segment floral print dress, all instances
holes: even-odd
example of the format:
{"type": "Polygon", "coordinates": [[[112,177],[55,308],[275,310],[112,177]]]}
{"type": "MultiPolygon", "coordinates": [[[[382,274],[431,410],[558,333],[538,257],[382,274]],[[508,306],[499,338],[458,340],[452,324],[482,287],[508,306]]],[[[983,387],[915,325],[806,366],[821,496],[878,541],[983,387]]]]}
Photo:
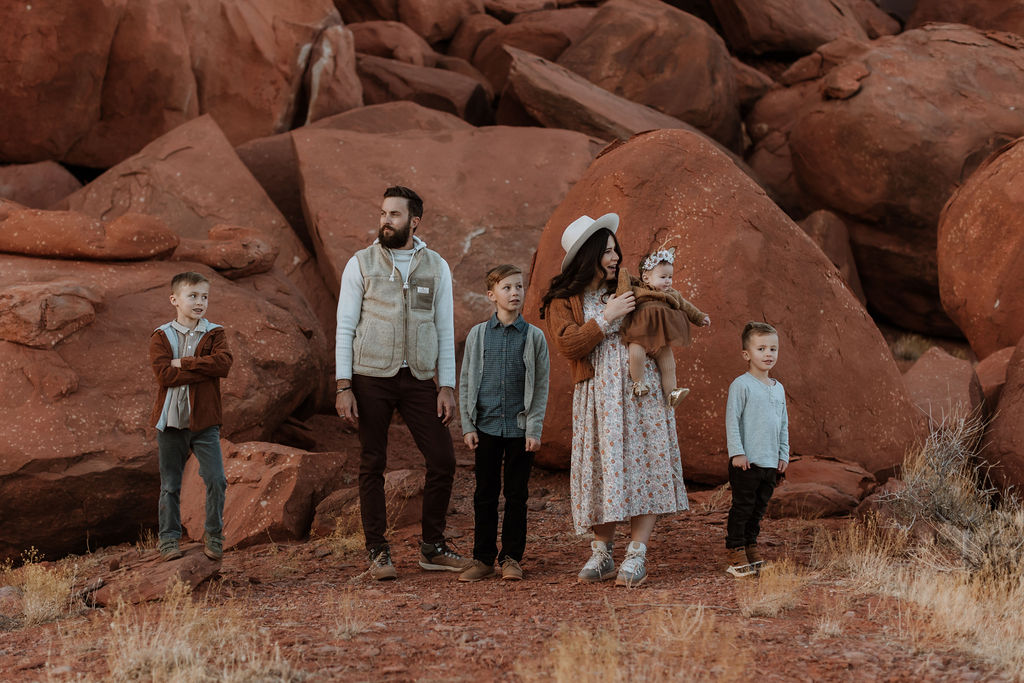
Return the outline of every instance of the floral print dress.
{"type": "MultiPolygon", "coordinates": [[[[653,389],[645,396],[637,398],[632,395],[628,367],[628,349],[618,334],[622,318],[610,323],[600,322],[606,337],[592,352],[590,358],[595,370],[595,377],[576,384],[573,399],[573,433],[570,482],[574,526],[577,534],[586,534],[593,525],[627,520],[638,515],[671,513],[688,509],[673,409],[666,406],[656,363],[649,356],[645,362],[644,381],[653,389]]],[[[583,294],[584,319],[589,320],[603,314],[605,305],[597,291],[589,291],[583,294]]]]}

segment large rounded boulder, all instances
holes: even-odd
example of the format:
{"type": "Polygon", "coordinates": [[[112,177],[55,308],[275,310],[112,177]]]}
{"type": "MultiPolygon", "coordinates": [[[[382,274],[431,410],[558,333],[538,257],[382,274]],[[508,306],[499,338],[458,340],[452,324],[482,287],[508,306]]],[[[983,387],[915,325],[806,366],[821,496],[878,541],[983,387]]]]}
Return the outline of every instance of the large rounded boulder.
{"type": "Polygon", "coordinates": [[[956,187],[989,155],[1009,141],[1024,134],[1024,39],[1008,33],[985,33],[963,25],[935,24],[875,41],[858,55],[851,56],[826,73],[810,106],[796,112],[789,140],[795,176],[802,189],[827,207],[852,217],[851,236],[869,303],[887,317],[917,331],[948,336],[959,332],[940,304],[936,258],[936,228],[942,207],[956,187]]]}
{"type": "MultiPolygon", "coordinates": [[[[777,377],[787,389],[791,444],[794,453],[827,456],[857,463],[882,478],[892,471],[923,430],[881,333],[824,254],[729,158],[701,136],[686,131],[664,130],[643,134],[602,154],[590,167],[547,222],[539,244],[531,288],[524,305],[528,319],[537,324],[540,298],[564,257],[559,243],[563,228],[579,216],[616,212],[622,217],[618,234],[627,267],[634,271],[641,256],[664,242],[676,247],[676,288],[711,317],[712,327],[695,329],[693,346],[676,351],[678,382],[692,390],[676,414],[685,475],[692,480],[714,484],[726,480],[725,407],[729,383],[747,369],[740,353],[740,332],[748,320],[765,320],[777,326],[782,340],[777,377]]],[[[573,389],[568,368],[549,337],[554,358],[543,448],[537,458],[545,465],[566,467],[571,442],[573,389]]]]}
{"type": "Polygon", "coordinates": [[[996,413],[987,431],[985,447],[981,451],[981,457],[992,466],[991,474],[995,481],[1005,487],[1013,487],[1019,490],[1024,484],[1024,337],[1011,357],[1006,370],[1006,380],[999,397],[996,413]]]}
{"type": "Polygon", "coordinates": [[[943,210],[938,231],[938,275],[943,307],[967,337],[976,354],[983,358],[1002,348],[1014,345],[1024,334],[1024,231],[1020,227],[1020,218],[1024,211],[1024,137],[1015,141],[985,163],[953,195],[943,210]]]}

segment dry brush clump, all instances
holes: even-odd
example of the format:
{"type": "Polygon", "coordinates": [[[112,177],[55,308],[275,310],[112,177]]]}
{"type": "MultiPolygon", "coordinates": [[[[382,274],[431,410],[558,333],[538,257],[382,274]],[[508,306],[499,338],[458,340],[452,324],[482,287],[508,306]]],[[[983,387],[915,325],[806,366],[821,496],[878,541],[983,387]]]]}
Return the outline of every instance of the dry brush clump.
{"type": "Polygon", "coordinates": [[[84,604],[76,598],[74,589],[78,573],[78,565],[70,562],[61,562],[53,564],[43,562],[43,556],[33,547],[22,554],[23,566],[14,570],[12,563],[7,563],[2,570],[3,578],[2,583],[14,586],[20,590],[24,626],[31,626],[50,622],[79,613],[84,608],[84,604]]]}
{"type": "Polygon", "coordinates": [[[818,564],[845,578],[857,591],[893,596],[900,607],[900,631],[914,646],[929,642],[950,644],[1015,677],[1024,669],[1024,582],[1024,510],[1016,496],[999,493],[986,485],[985,470],[978,465],[977,455],[985,425],[976,414],[948,420],[934,430],[923,446],[907,455],[902,471],[904,486],[883,496],[878,514],[863,521],[856,521],[836,533],[822,533],[816,540],[814,553],[818,564]]]}
{"type": "Polygon", "coordinates": [[[765,565],[755,580],[741,581],[737,583],[737,599],[740,605],[741,614],[746,617],[777,617],[800,603],[800,596],[809,579],[805,572],[795,565],[790,558],[782,558],[765,565]]]}
{"type": "Polygon", "coordinates": [[[306,674],[295,669],[281,655],[279,648],[260,635],[241,611],[229,604],[213,607],[201,599],[193,599],[189,587],[181,582],[173,582],[161,602],[155,606],[137,606],[121,603],[115,609],[111,619],[109,636],[106,640],[106,661],[109,671],[103,680],[188,682],[197,681],[303,681],[306,674]]]}
{"type": "Polygon", "coordinates": [[[524,681],[607,682],[702,680],[731,681],[745,679],[751,663],[749,653],[741,647],[742,640],[735,626],[718,620],[710,608],[697,606],[661,607],[653,611],[646,626],[630,629],[627,638],[613,612],[604,627],[573,626],[563,628],[554,639],[548,651],[540,657],[517,661],[515,671],[524,681]]]}

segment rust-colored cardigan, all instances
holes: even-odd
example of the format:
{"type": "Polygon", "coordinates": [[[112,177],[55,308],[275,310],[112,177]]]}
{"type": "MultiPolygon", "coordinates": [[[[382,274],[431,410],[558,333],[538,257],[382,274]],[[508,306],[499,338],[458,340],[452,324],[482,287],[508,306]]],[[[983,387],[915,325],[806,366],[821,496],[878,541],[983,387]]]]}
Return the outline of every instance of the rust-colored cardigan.
{"type": "Polygon", "coordinates": [[[557,298],[550,301],[546,313],[546,319],[549,336],[553,338],[560,353],[569,360],[573,381],[577,383],[594,377],[594,368],[589,359],[590,352],[606,337],[595,319],[584,322],[582,297],[578,295],[568,298],[557,298]]]}

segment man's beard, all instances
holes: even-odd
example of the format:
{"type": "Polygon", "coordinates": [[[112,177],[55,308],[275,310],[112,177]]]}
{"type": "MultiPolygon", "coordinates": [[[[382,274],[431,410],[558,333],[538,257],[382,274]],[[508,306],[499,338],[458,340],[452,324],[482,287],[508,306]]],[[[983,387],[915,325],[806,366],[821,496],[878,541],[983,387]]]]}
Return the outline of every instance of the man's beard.
{"type": "Polygon", "coordinates": [[[389,236],[385,231],[385,226],[382,226],[379,231],[378,238],[382,246],[391,249],[399,249],[404,248],[409,240],[411,230],[410,226],[411,222],[411,216],[404,226],[393,226],[393,231],[389,236]]]}

